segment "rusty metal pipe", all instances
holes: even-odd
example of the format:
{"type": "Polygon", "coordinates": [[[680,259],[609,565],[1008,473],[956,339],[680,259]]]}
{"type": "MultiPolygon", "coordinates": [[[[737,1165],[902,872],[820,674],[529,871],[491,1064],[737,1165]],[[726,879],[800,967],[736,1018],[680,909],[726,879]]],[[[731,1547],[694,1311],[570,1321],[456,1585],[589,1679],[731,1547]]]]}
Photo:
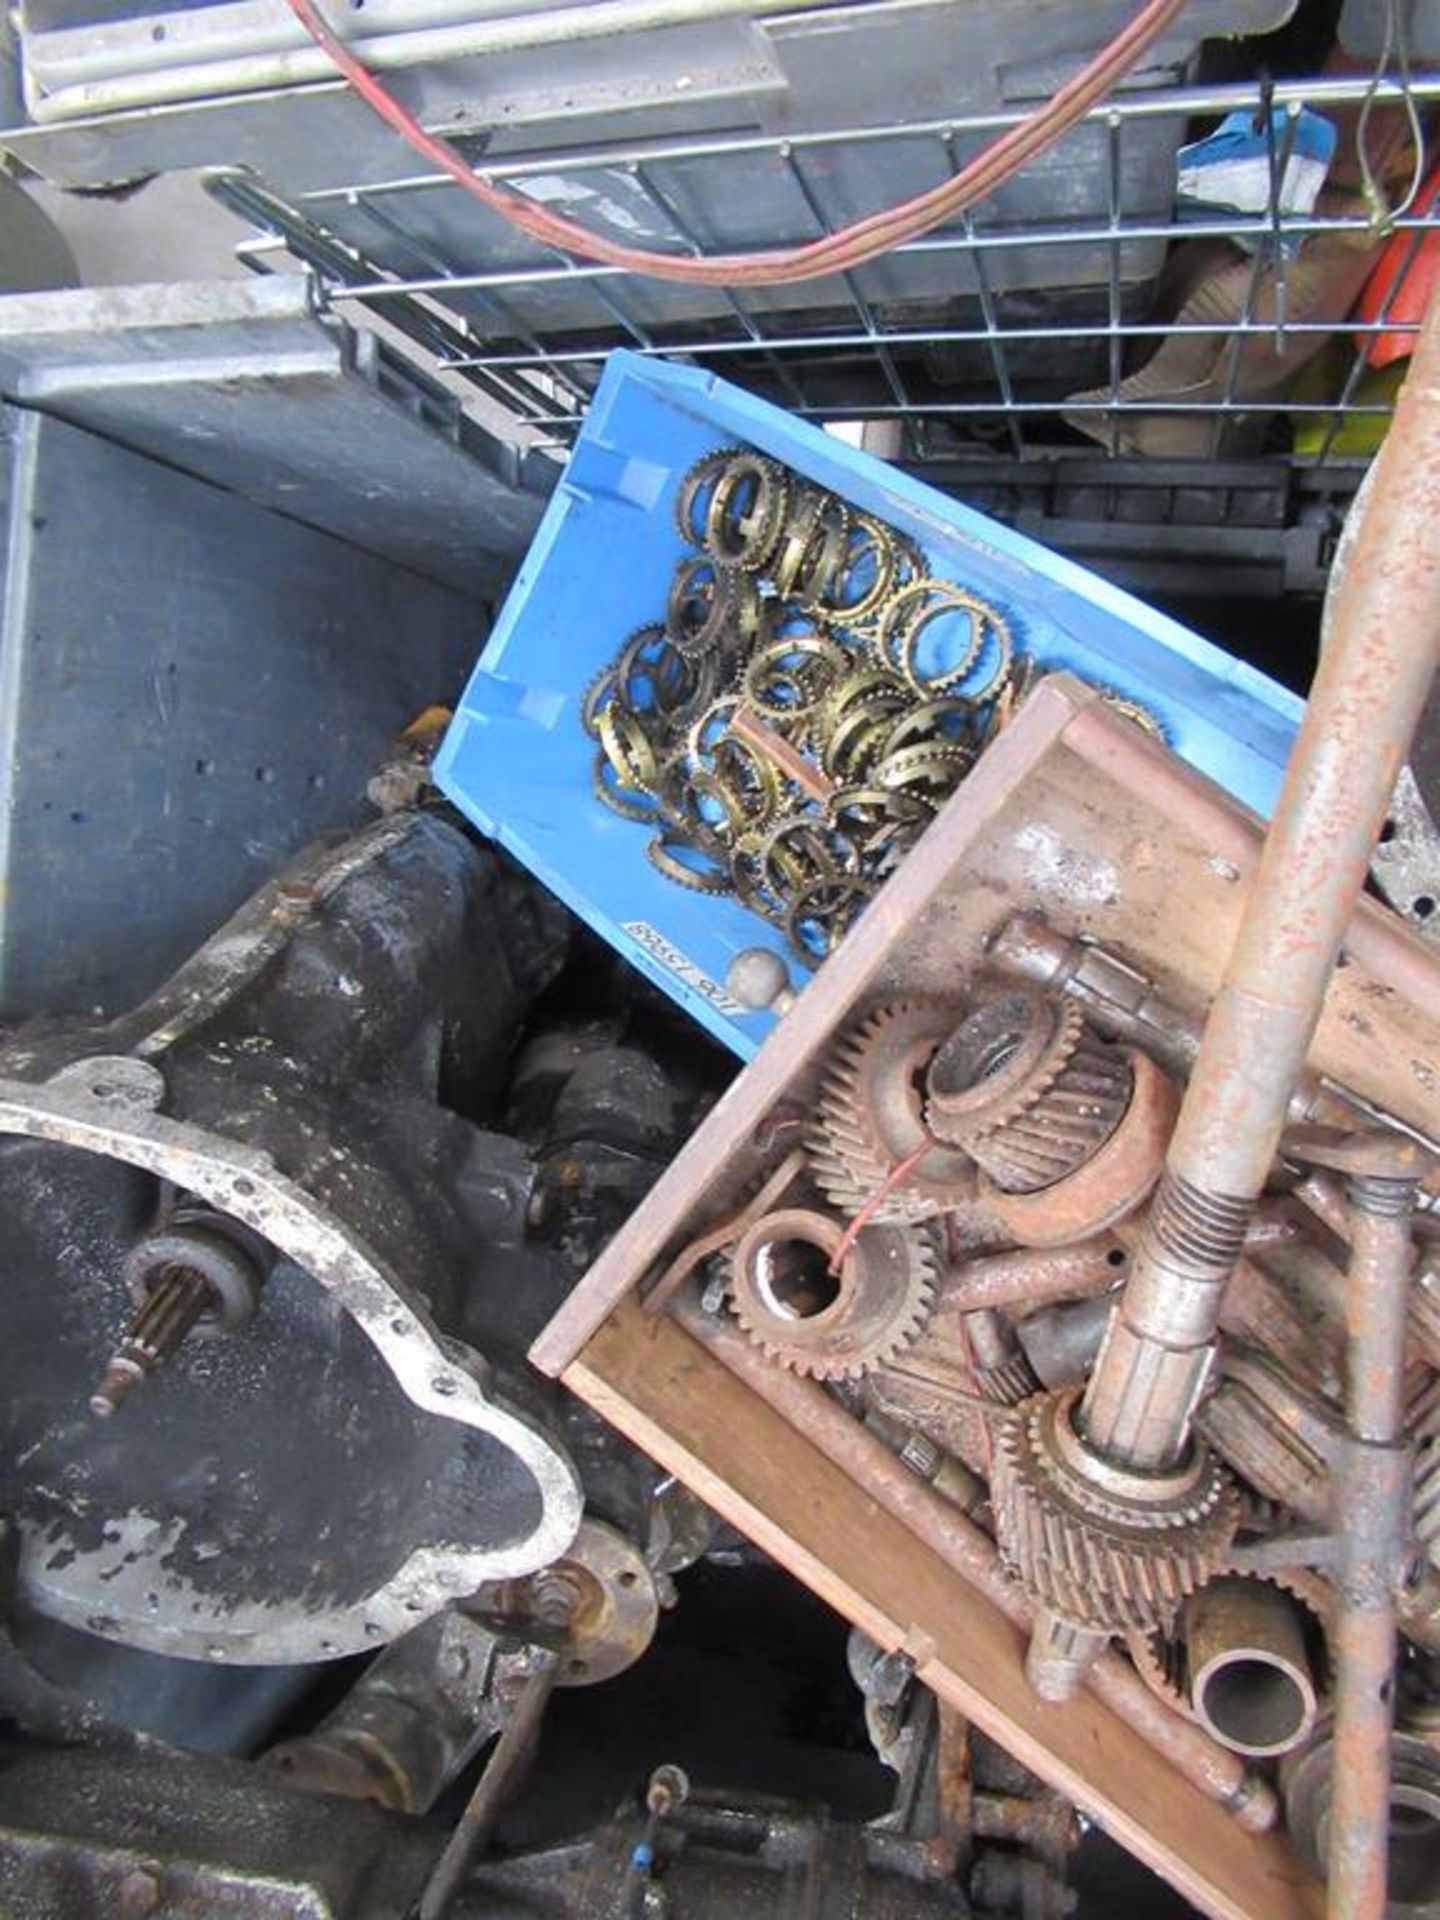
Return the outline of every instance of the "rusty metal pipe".
{"type": "Polygon", "coordinates": [[[1129,1280],[1087,1393],[1080,1421],[1089,1444],[1108,1459],[1142,1470],[1161,1469],[1181,1458],[1210,1359],[1224,1289],[1240,1255],[1251,1209],[1269,1174],[1345,932],[1351,922],[1392,790],[1440,658],[1440,325],[1440,302],[1431,302],[1388,437],[1376,461],[1368,504],[1333,604],[1333,622],[1220,988],[1210,1009],[1161,1180],[1129,1280]]]}
{"type": "MultiPolygon", "coordinates": [[[[1024,1593],[1003,1574],[995,1544],[981,1528],[907,1469],[883,1441],[852,1418],[816,1385],[777,1368],[736,1327],[681,1299],[670,1310],[686,1332],[846,1472],[964,1580],[1023,1631],[1031,1626],[1034,1612],[1024,1593]]],[[[1200,1728],[1178,1717],[1150,1692],[1135,1670],[1109,1651],[1094,1661],[1086,1677],[1091,1691],[1198,1789],[1232,1811],[1241,1825],[1258,1832],[1274,1826],[1278,1803],[1269,1785],[1248,1771],[1241,1758],[1225,1751],[1200,1728]]]]}
{"type": "Polygon", "coordinates": [[[1019,1308],[1027,1310],[1060,1300],[1084,1298],[1113,1289],[1130,1262],[1126,1250],[1113,1235],[1104,1235],[1052,1249],[1020,1249],[977,1257],[951,1267],[939,1284],[936,1313],[961,1313],[1019,1308]]]}
{"type": "Polygon", "coordinates": [[[1390,1819],[1398,1590],[1404,1575],[1411,1501],[1409,1452],[1404,1442],[1405,1347],[1415,1181],[1363,1175],[1350,1178],[1351,1258],[1348,1271],[1346,1397],[1349,1436],[1336,1479],[1335,1529],[1342,1547],[1336,1573],[1341,1602],[1332,1639],[1336,1667],[1334,1757],[1329,1828],[1327,1910],[1333,1920],[1385,1920],[1389,1860],[1384,1839],[1390,1819]]]}

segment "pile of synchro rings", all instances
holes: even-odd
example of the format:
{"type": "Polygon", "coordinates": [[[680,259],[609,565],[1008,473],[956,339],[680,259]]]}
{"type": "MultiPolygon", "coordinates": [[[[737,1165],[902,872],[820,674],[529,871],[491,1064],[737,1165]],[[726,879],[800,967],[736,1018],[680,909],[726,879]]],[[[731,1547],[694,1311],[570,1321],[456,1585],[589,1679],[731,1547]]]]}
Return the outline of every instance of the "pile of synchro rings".
{"type": "Polygon", "coordinates": [[[678,564],[662,619],[633,633],[585,693],[582,722],[597,742],[595,792],[614,812],[652,828],[647,857],[667,877],[702,894],[730,894],[784,930],[795,957],[812,968],[822,961],[969,769],[1023,692],[1029,663],[1018,657],[1007,621],[996,607],[967,588],[930,575],[923,552],[910,537],[751,450],[725,447],[705,455],[683,476],[674,508],[689,554],[678,564]]]}

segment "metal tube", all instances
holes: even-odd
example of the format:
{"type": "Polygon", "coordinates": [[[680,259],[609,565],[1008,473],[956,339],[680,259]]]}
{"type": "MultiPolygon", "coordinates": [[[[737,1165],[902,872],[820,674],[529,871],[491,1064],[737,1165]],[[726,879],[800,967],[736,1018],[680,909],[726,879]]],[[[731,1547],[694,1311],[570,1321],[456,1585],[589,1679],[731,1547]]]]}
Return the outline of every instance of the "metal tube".
{"type": "Polygon", "coordinates": [[[505,1711],[494,1690],[497,1643],[495,1636],[457,1609],[446,1609],[384,1648],[317,1729],[269,1749],[260,1764],[283,1774],[292,1785],[379,1803],[408,1814],[425,1814],[501,1724],[505,1711]]]}
{"type": "Polygon", "coordinates": [[[974,1258],[952,1267],[940,1283],[937,1312],[968,1314],[984,1310],[1038,1307],[1059,1300],[1079,1299],[1111,1290],[1129,1265],[1128,1253],[1113,1236],[1102,1236],[1054,1249],[1020,1249],[974,1258]]]}
{"type": "Polygon", "coordinates": [[[1335,1520],[1342,1547],[1336,1578],[1342,1599],[1332,1639],[1336,1665],[1334,1751],[1328,1847],[1328,1912],[1333,1920],[1385,1920],[1389,1860],[1384,1837],[1389,1830],[1398,1590],[1403,1574],[1410,1505],[1409,1458],[1403,1439],[1408,1277],[1412,1256],[1410,1224],[1416,1189],[1412,1181],[1359,1176],[1350,1179],[1352,1253],[1349,1268],[1346,1404],[1351,1435],[1337,1478],[1335,1520]]]}
{"type": "Polygon", "coordinates": [[[1209,1361],[1223,1293],[1241,1252],[1250,1211],[1270,1172],[1294,1088],[1300,1079],[1340,945],[1355,910],[1377,834],[1440,655],[1440,402],[1440,301],[1431,303],[1389,435],[1376,462],[1367,509],[1336,598],[1331,642],[1323,654],[1220,989],[1215,996],[1134,1266],[1086,1395],[1081,1424],[1090,1445],[1108,1458],[1142,1470],[1165,1468],[1182,1456],[1209,1361]]]}
{"type": "Polygon", "coordinates": [[[537,1646],[533,1651],[531,1669],[509,1721],[496,1744],[467,1805],[431,1873],[419,1903],[418,1920],[442,1920],[463,1878],[489,1841],[498,1818],[531,1761],[544,1713],[558,1676],[560,1655],[554,1650],[537,1646]]]}
{"type": "Polygon", "coordinates": [[[1316,1690],[1307,1649],[1304,1617],[1297,1602],[1277,1588],[1255,1579],[1221,1578],[1208,1583],[1191,1597],[1184,1611],[1183,1626],[1191,1703],[1200,1722],[1231,1750],[1254,1757],[1276,1756],[1299,1746],[1314,1727],[1317,1709],[1316,1690]]]}
{"type": "MultiPolygon", "coordinates": [[[[882,1440],[848,1415],[817,1386],[774,1366],[737,1328],[681,1300],[671,1310],[686,1332],[837,1464],[966,1582],[1024,1631],[1035,1617],[1029,1599],[1002,1572],[995,1543],[983,1530],[904,1467],[882,1440]]],[[[1104,1652],[1090,1665],[1085,1684],[1123,1721],[1201,1791],[1230,1810],[1251,1831],[1264,1831],[1276,1824],[1277,1802],[1271,1789],[1198,1727],[1178,1717],[1150,1692],[1133,1668],[1113,1653],[1104,1652]]]]}
{"type": "MultiPolygon", "coordinates": [[[[287,12],[277,11],[274,35],[254,35],[254,50],[139,73],[116,71],[41,92],[26,75],[27,109],[36,125],[82,116],[151,108],[198,98],[252,92],[316,82],[338,85],[334,64],[303,33],[287,12]]],[[[616,35],[680,27],[752,11],[752,0],[601,0],[601,5],[566,5],[545,13],[481,17],[459,24],[354,38],[354,50],[376,71],[403,70],[426,64],[495,55],[616,35]]],[[[774,0],[773,12],[795,11],[810,4],[810,0],[774,0]]]]}

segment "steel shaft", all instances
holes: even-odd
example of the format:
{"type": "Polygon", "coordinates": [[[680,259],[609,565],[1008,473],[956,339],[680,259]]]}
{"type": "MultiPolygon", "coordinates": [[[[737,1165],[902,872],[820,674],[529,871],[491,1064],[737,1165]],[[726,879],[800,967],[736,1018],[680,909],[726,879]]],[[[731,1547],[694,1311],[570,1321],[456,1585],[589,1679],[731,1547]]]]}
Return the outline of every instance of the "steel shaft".
{"type": "Polygon", "coordinates": [[[1392,791],[1440,656],[1440,371],[1440,304],[1431,304],[1387,440],[1377,459],[1369,500],[1333,604],[1333,622],[1222,983],[1212,1003],[1168,1154],[1166,1170],[1085,1402],[1081,1421],[1089,1444],[1107,1457],[1141,1469],[1164,1467],[1182,1456],[1209,1361],[1224,1289],[1240,1255],[1251,1208],[1266,1181],[1392,791]]]}

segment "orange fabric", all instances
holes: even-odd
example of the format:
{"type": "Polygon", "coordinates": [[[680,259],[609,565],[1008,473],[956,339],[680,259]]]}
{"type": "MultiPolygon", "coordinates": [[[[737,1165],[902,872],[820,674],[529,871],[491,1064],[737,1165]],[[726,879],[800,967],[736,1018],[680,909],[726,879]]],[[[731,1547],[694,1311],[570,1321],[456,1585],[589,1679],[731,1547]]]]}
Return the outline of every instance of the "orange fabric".
{"type": "MultiPolygon", "coordinates": [[[[1369,322],[1384,320],[1420,324],[1440,276],[1440,231],[1430,230],[1417,237],[1415,231],[1397,232],[1386,246],[1362,292],[1354,317],[1369,322]]],[[[1413,332],[1382,332],[1358,337],[1357,344],[1363,346],[1368,364],[1378,370],[1411,354],[1416,336],[1413,332]]],[[[1430,213],[1440,197],[1440,163],[1427,176],[1416,203],[1416,213],[1430,213]]]]}

